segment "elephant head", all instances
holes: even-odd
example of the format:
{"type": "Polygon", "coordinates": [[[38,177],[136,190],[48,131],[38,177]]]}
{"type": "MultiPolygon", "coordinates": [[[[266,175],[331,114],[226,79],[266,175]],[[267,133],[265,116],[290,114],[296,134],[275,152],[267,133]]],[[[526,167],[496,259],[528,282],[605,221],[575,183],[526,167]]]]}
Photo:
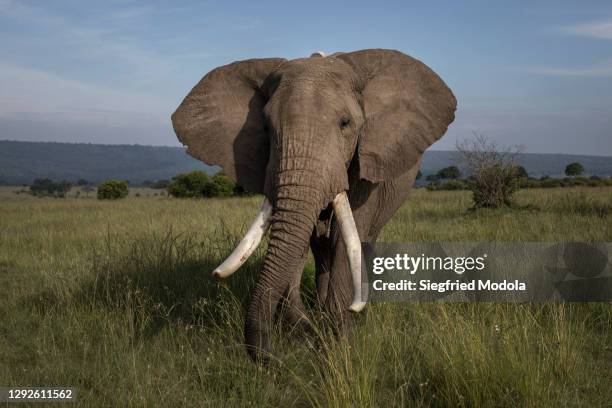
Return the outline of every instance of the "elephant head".
{"type": "Polygon", "coordinates": [[[353,275],[354,295],[352,310],[358,311],[364,306],[359,297],[361,249],[346,193],[350,186],[349,166],[358,170],[350,173],[370,183],[380,183],[398,177],[415,165],[426,148],[442,136],[454,118],[456,99],[441,79],[423,63],[398,51],[372,49],[289,61],[278,58],[244,60],[214,69],[193,88],[172,116],[175,132],[189,154],[211,165],[217,165],[249,191],[262,193],[266,196],[261,210],[246,236],[231,256],[214,272],[219,276],[227,276],[236,270],[254,250],[266,230],[270,227],[270,240],[260,275],[251,298],[246,321],[245,339],[250,355],[257,360],[268,348],[268,331],[279,301],[303,266],[303,260],[308,251],[309,240],[320,213],[331,205],[341,230],[353,275]]]}

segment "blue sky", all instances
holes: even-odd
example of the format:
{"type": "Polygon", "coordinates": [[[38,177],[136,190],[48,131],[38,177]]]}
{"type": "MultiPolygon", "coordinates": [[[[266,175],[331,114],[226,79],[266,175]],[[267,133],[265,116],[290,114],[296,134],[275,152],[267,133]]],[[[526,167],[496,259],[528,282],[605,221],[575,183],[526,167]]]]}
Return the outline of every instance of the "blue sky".
{"type": "Polygon", "coordinates": [[[436,71],[454,91],[458,99],[457,117],[445,137],[432,147],[439,150],[453,149],[457,141],[479,132],[504,145],[518,145],[528,152],[612,155],[612,1],[531,1],[343,2],[287,2],[119,1],[87,2],[75,0],[35,1],[0,0],[0,139],[79,142],[178,145],[168,118],[192,86],[210,69],[237,60],[258,57],[302,58],[319,49],[329,53],[371,48],[394,48],[420,59],[436,71]]]}

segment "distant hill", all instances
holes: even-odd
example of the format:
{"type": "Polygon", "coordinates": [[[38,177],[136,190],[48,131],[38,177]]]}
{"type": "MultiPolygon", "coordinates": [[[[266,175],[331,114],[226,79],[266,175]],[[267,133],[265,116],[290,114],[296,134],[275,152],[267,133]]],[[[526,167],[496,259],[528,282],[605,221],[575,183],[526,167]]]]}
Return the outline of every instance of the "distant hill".
{"type": "MultiPolygon", "coordinates": [[[[196,169],[211,173],[217,172],[217,168],[206,165],[186,154],[184,148],[134,145],[112,145],[36,142],[0,141],[0,183],[7,185],[30,184],[34,178],[45,178],[74,181],[82,178],[96,183],[110,178],[125,179],[135,186],[147,180],[169,179],[177,174],[196,169]]],[[[554,177],[563,177],[566,164],[577,161],[583,164],[586,175],[612,176],[612,157],[550,154],[521,154],[518,159],[519,163],[525,167],[530,175],[536,177],[547,175],[554,177]]],[[[421,171],[425,175],[436,173],[439,169],[451,165],[457,165],[456,153],[448,151],[426,151],[421,171]]]]}
{"type": "Polygon", "coordinates": [[[34,178],[47,178],[74,181],[82,178],[97,183],[110,178],[129,180],[133,186],[147,180],[155,181],[161,179],[168,179],[180,173],[196,169],[212,173],[218,170],[214,167],[208,166],[186,154],[184,148],[134,145],[112,145],[34,142],[0,141],[0,180],[3,184],[18,185],[31,183],[34,178]]]}

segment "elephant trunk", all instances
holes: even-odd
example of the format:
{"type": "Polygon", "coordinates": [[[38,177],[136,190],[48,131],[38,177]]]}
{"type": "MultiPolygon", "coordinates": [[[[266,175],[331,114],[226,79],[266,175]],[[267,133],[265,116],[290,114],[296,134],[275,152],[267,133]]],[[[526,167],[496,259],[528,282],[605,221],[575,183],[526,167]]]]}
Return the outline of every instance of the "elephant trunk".
{"type": "Polygon", "coordinates": [[[287,170],[279,173],[275,194],[275,202],[271,221],[269,242],[261,274],[253,292],[247,315],[245,329],[245,341],[249,355],[255,360],[266,363],[269,357],[269,332],[280,300],[291,287],[291,282],[301,271],[303,260],[308,251],[309,240],[319,213],[323,207],[327,205],[323,190],[318,184],[319,177],[311,177],[310,170],[287,170]]]}

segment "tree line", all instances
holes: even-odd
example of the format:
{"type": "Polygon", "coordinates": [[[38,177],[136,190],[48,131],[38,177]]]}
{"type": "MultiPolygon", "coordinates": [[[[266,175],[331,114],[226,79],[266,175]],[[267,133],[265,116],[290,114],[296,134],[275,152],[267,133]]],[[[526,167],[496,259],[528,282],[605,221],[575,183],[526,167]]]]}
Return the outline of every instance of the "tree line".
{"type": "MultiPolygon", "coordinates": [[[[202,171],[196,170],[186,173],[181,173],[170,180],[146,181],[141,184],[145,187],[167,191],[170,196],[182,198],[220,197],[241,196],[250,194],[242,187],[221,171],[211,176],[202,171]]],[[[74,183],[65,180],[57,181],[46,179],[35,179],[30,186],[30,193],[35,196],[42,197],[48,197],[65,198],[72,187],[78,186],[77,195],[82,191],[88,194],[96,190],[97,199],[119,199],[129,196],[129,181],[112,179],[100,183],[96,188],[92,182],[82,179],[74,183]]]]}
{"type": "MultiPolygon", "coordinates": [[[[581,176],[584,172],[584,168],[581,163],[575,162],[567,165],[565,171],[566,178],[555,178],[548,175],[537,177],[531,177],[523,166],[512,166],[508,172],[508,177],[516,183],[518,188],[547,188],[562,187],[585,186],[593,187],[608,186],[612,186],[612,178],[593,175],[588,178],[581,176]]],[[[474,174],[462,179],[462,173],[457,166],[450,166],[439,170],[437,173],[428,175],[424,178],[428,183],[424,186],[429,190],[470,190],[470,184],[474,179],[474,174]]],[[[416,179],[422,178],[422,174],[420,171],[416,179]]]]}
{"type": "MultiPolygon", "coordinates": [[[[474,192],[475,202],[480,202],[482,206],[497,206],[508,202],[513,192],[520,188],[543,188],[581,186],[612,186],[612,179],[595,176],[588,178],[580,176],[585,171],[581,163],[569,163],[564,171],[568,177],[561,179],[546,176],[538,178],[530,177],[525,168],[514,164],[498,152],[492,152],[493,147],[480,145],[460,152],[468,157],[464,159],[471,174],[464,178],[460,169],[456,166],[449,166],[441,169],[436,173],[425,176],[426,188],[431,191],[444,190],[470,190],[474,192]]],[[[167,191],[168,195],[179,198],[197,198],[243,196],[250,193],[221,171],[211,176],[202,171],[196,170],[179,174],[170,180],[144,181],[141,185],[149,188],[167,191]]],[[[56,181],[49,179],[35,179],[30,188],[30,193],[36,196],[65,197],[73,186],[78,186],[77,195],[83,192],[88,196],[95,190],[97,199],[120,199],[128,196],[130,183],[126,180],[107,180],[94,187],[94,183],[82,178],[73,183],[64,180],[56,181]]],[[[417,179],[423,178],[423,174],[419,171],[417,179]]],[[[488,143],[480,140],[481,144],[488,143]]]]}

